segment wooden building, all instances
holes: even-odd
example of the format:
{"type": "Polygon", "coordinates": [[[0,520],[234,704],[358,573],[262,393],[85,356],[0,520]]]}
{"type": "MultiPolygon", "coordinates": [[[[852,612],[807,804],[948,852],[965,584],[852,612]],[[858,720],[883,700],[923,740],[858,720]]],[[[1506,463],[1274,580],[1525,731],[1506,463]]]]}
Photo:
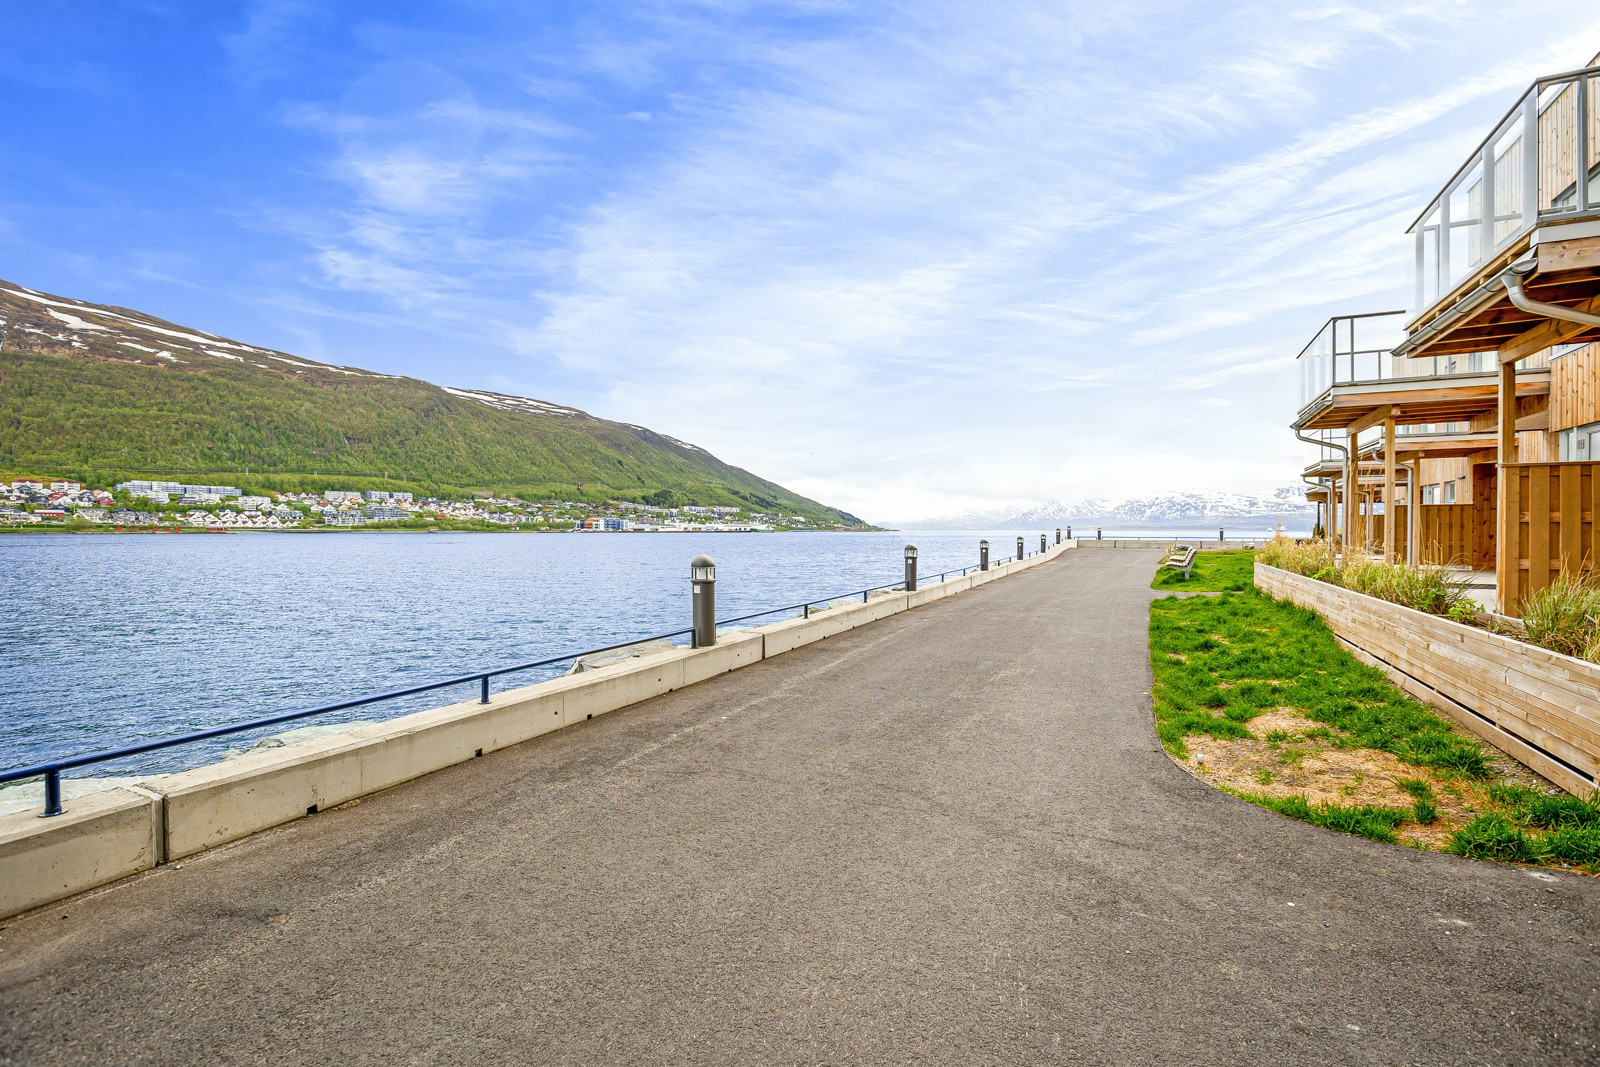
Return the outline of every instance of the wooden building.
{"type": "Polygon", "coordinates": [[[1536,80],[1413,223],[1417,310],[1334,317],[1301,352],[1302,396],[1294,432],[1319,448],[1319,459],[1304,470],[1311,498],[1326,504],[1327,531],[1350,550],[1495,571],[1501,611],[1515,615],[1524,597],[1563,572],[1593,571],[1600,556],[1600,523],[1595,522],[1596,489],[1600,487],[1600,193],[1600,61],[1589,67],[1536,80]]]}

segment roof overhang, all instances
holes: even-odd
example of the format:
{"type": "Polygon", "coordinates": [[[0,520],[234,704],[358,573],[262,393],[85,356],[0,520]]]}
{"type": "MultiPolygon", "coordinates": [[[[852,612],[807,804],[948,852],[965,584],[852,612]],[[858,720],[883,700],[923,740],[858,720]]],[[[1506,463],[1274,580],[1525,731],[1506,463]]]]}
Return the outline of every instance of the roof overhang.
{"type": "MultiPolygon", "coordinates": [[[[1501,272],[1517,262],[1519,272],[1527,267],[1522,286],[1531,299],[1581,310],[1594,310],[1593,303],[1600,298],[1600,220],[1588,220],[1534,228],[1526,245],[1518,244],[1488,263],[1459,288],[1410,323],[1408,338],[1393,350],[1396,357],[1437,356],[1495,350],[1551,320],[1514,307],[1499,279],[1501,272]]],[[[1572,324],[1563,340],[1578,342],[1600,338],[1600,328],[1572,324]]]]}

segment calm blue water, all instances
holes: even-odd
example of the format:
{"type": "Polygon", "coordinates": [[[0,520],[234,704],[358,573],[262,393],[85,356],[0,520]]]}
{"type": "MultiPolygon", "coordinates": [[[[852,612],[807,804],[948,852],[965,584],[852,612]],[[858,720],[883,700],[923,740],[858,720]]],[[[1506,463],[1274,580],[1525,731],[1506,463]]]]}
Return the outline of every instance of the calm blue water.
{"type": "MultiPolygon", "coordinates": [[[[10,535],[0,543],[0,769],[126,744],[688,627],[688,562],[699,551],[717,559],[720,618],[900,580],[904,542],[918,542],[923,576],[976,563],[978,533],[940,534],[583,535],[370,533],[321,535],[131,536],[10,535]]],[[[171,770],[207,762],[263,732],[156,753],[77,772],[81,776],[171,770]]],[[[463,687],[308,720],[316,723],[379,718],[471,697],[463,687]]],[[[497,689],[564,673],[564,666],[510,676],[497,689]]],[[[1013,553],[1017,531],[990,535],[996,558],[1013,553]]]]}
{"type": "MultiPolygon", "coordinates": [[[[8,535],[0,542],[0,769],[161,737],[684,628],[689,624],[688,561],[702,551],[717,559],[719,618],[900,581],[904,543],[919,545],[922,577],[976,563],[979,536],[989,536],[996,559],[1013,553],[1018,530],[995,533],[664,534],[660,535],[400,534],[114,536],[8,535]]],[[[167,771],[207,762],[280,727],[84,769],[78,775],[167,771]]],[[[472,697],[465,686],[308,720],[305,724],[385,717],[472,697]]],[[[565,672],[565,666],[510,676],[495,688],[524,684],[565,672]]],[[[1026,533],[1030,553],[1037,549],[1039,530],[1026,533]]]]}

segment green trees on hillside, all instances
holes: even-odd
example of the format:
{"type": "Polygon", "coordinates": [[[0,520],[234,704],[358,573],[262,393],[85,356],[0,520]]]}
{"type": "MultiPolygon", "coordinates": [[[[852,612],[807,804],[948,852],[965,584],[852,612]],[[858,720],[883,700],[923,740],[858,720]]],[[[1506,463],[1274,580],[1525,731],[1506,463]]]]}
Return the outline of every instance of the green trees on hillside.
{"type": "Polygon", "coordinates": [[[331,481],[452,496],[484,491],[527,497],[598,501],[623,497],[663,506],[726,504],[801,515],[827,522],[851,522],[852,518],[699,452],[675,445],[655,434],[595,418],[538,416],[496,409],[417,380],[369,376],[291,378],[242,363],[221,362],[194,369],[8,350],[0,353],[0,472],[40,472],[104,483],[110,475],[225,474],[259,489],[317,490],[331,481]]]}

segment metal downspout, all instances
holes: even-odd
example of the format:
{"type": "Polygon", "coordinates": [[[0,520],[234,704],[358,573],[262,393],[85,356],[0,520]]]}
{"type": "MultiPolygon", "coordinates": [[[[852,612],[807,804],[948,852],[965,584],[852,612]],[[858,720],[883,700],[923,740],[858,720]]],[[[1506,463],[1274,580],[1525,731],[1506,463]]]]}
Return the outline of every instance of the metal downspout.
{"type": "MultiPolygon", "coordinates": [[[[1307,487],[1320,490],[1327,490],[1331,505],[1331,483],[1325,484],[1319,481],[1313,481],[1302,474],[1302,481],[1307,487]]],[[[1326,521],[1323,517],[1321,500],[1317,503],[1318,517],[1318,524],[1323,527],[1325,538],[1328,534],[1326,521]]]]}
{"type": "Polygon", "coordinates": [[[1600,315],[1532,299],[1524,291],[1520,274],[1532,269],[1534,265],[1530,263],[1510,267],[1500,275],[1498,280],[1505,288],[1512,304],[1527,313],[1547,318],[1567,321],[1600,328],[1600,315]],[[1520,273],[1518,267],[1524,268],[1520,273]]]}
{"type": "Polygon", "coordinates": [[[1396,467],[1406,472],[1407,506],[1407,563],[1412,566],[1418,565],[1420,561],[1419,551],[1420,541],[1420,507],[1418,503],[1416,489],[1416,463],[1402,463],[1397,461],[1396,467]]]}
{"type": "MultiPolygon", "coordinates": [[[[1307,437],[1299,428],[1292,428],[1296,437],[1303,442],[1314,445],[1320,448],[1325,447],[1335,449],[1341,453],[1348,459],[1350,453],[1347,446],[1315,438],[1307,437]]],[[[1335,517],[1334,496],[1332,490],[1332,482],[1330,478],[1329,487],[1329,496],[1328,517],[1325,529],[1325,537],[1331,544],[1333,540],[1333,533],[1336,526],[1335,517]]],[[[1347,493],[1350,487],[1345,486],[1347,493]]]]}

